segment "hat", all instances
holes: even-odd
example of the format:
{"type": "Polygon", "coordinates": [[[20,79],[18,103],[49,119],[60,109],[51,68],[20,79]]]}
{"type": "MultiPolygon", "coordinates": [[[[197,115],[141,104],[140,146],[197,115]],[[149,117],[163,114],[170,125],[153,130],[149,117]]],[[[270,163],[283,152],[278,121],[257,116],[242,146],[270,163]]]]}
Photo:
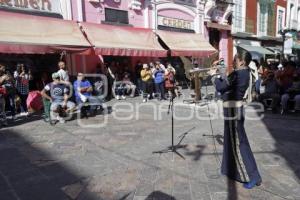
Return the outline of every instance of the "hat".
{"type": "Polygon", "coordinates": [[[56,72],[52,74],[52,79],[59,79],[60,77],[60,75],[56,72]]]}
{"type": "Polygon", "coordinates": [[[143,64],[143,69],[147,69],[148,67],[148,65],[147,64],[143,64]]]}

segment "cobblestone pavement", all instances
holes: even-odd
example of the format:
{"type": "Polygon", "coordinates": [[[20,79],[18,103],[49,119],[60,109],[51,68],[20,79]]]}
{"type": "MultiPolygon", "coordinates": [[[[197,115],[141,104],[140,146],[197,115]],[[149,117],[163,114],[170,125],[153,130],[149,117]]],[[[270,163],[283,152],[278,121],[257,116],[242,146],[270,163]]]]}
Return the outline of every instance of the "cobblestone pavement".
{"type": "MultiPolygon", "coordinates": [[[[299,116],[292,115],[286,116],[267,114],[260,120],[246,120],[246,130],[256,159],[263,178],[263,185],[250,191],[243,189],[241,185],[228,180],[220,174],[220,162],[222,151],[222,142],[223,124],[222,119],[213,119],[212,124],[215,138],[211,136],[210,122],[202,118],[207,117],[207,105],[196,105],[176,106],[181,103],[175,102],[175,142],[179,141],[178,136],[189,131],[182,142],[181,148],[177,150],[185,159],[175,154],[155,154],[151,153],[169,146],[171,142],[171,119],[167,112],[168,106],[166,101],[162,106],[156,100],[140,105],[141,99],[135,98],[120,102],[143,106],[139,108],[135,107],[129,112],[129,105],[115,107],[114,100],[108,104],[113,107],[111,112],[81,121],[81,125],[91,125],[106,122],[105,126],[96,128],[79,126],[77,120],[51,126],[40,120],[36,120],[33,116],[30,122],[19,121],[15,126],[0,129],[0,200],[7,200],[62,200],[66,199],[89,200],[172,200],[219,200],[228,199],[232,200],[249,199],[265,200],[300,199],[300,129],[299,116]],[[163,110],[161,118],[153,110],[154,106],[163,110]],[[121,120],[115,117],[126,119],[121,120]]],[[[250,116],[258,116],[253,112],[250,116]]]]}

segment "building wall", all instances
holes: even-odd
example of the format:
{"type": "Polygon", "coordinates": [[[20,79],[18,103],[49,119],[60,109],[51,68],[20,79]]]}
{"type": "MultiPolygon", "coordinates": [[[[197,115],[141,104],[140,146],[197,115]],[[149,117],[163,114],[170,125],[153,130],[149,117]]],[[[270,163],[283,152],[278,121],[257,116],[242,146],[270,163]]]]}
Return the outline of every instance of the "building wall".
{"type": "Polygon", "coordinates": [[[277,11],[279,7],[282,8],[286,9],[285,10],[285,16],[283,28],[284,27],[286,26],[287,14],[287,1],[285,0],[277,0],[275,3],[275,8],[276,16],[275,25],[274,25],[276,29],[276,36],[281,36],[278,33],[279,30],[277,30],[278,28],[277,29],[278,17],[278,13],[277,11]]]}
{"type": "Polygon", "coordinates": [[[230,61],[229,62],[228,51],[228,32],[226,31],[222,31],[220,32],[220,36],[219,51],[220,51],[219,54],[219,58],[224,58],[224,61],[227,66],[228,66],[228,65],[230,61]]]}
{"type": "MultiPolygon", "coordinates": [[[[123,0],[119,2],[121,3],[117,3],[113,0],[106,0],[102,3],[95,3],[84,0],[83,2],[82,0],[82,5],[83,21],[100,24],[102,22],[100,21],[105,21],[105,8],[110,8],[120,10],[128,11],[129,23],[135,27],[144,27],[144,14],[145,14],[142,10],[140,11],[129,9],[129,5],[131,1],[132,0],[123,0]]],[[[79,16],[78,4],[78,0],[72,0],[72,6],[73,18],[74,20],[78,20],[79,16]]]]}
{"type": "Polygon", "coordinates": [[[245,28],[246,32],[256,34],[257,32],[257,0],[246,0],[246,16],[245,21],[246,26],[245,28]]]}
{"type": "Polygon", "coordinates": [[[159,11],[158,10],[158,15],[172,18],[177,18],[190,21],[194,21],[194,19],[195,17],[187,13],[183,12],[179,10],[173,9],[164,9],[159,11]]]}
{"type": "Polygon", "coordinates": [[[287,20],[286,23],[287,27],[292,29],[299,30],[300,30],[300,25],[299,27],[300,20],[298,10],[300,7],[300,1],[298,0],[287,0],[286,11],[287,9],[286,20],[287,20]],[[294,6],[294,13],[291,8],[291,4],[295,5],[294,6]]]}

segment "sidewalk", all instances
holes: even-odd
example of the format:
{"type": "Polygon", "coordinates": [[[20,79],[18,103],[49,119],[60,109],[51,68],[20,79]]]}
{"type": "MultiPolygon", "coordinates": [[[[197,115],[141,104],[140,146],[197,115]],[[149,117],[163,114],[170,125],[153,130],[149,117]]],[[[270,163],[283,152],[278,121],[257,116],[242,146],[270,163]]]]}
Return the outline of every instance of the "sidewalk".
{"type": "MultiPolygon", "coordinates": [[[[108,106],[112,106],[112,113],[81,121],[82,123],[97,124],[107,120],[107,124],[100,128],[90,128],[80,127],[76,120],[54,126],[50,126],[41,120],[33,121],[8,128],[0,128],[0,200],[10,199],[35,200],[45,199],[54,200],[66,199],[87,200],[167,200],[171,199],[182,200],[221,200],[225,199],[234,200],[248,199],[261,200],[300,199],[300,161],[299,157],[300,147],[300,125],[298,117],[267,114],[259,121],[246,120],[246,130],[253,151],[263,178],[263,185],[250,191],[243,189],[241,184],[236,184],[228,180],[220,174],[220,161],[222,157],[222,145],[223,123],[221,119],[212,120],[214,138],[202,134],[211,135],[210,120],[200,120],[195,117],[184,120],[175,120],[175,141],[179,141],[178,136],[195,127],[187,134],[182,143],[183,147],[179,152],[185,159],[171,153],[165,154],[152,154],[153,151],[158,151],[171,145],[171,122],[170,117],[167,113],[167,102],[161,107],[163,111],[161,120],[155,120],[152,104],[160,106],[155,100],[129,112],[121,111],[122,106],[116,108],[115,101],[108,102],[108,106]],[[117,120],[116,116],[120,118],[129,118],[126,120],[117,120]]],[[[175,108],[175,115],[187,118],[193,110],[201,116],[207,116],[205,109],[196,110],[194,105],[175,108]]],[[[141,98],[133,98],[122,102],[129,102],[135,105],[141,105],[141,98]]]]}

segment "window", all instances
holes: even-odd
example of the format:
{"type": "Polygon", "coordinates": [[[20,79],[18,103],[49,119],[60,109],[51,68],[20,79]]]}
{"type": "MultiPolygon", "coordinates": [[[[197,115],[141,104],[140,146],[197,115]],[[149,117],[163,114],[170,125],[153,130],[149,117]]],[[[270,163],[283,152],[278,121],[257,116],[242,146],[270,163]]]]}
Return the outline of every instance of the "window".
{"type": "Polygon", "coordinates": [[[283,19],[284,11],[280,10],[278,12],[278,31],[282,30],[283,26],[283,19]]]}
{"type": "Polygon", "coordinates": [[[244,27],[243,22],[244,20],[243,9],[244,11],[243,7],[243,3],[245,3],[245,1],[243,0],[234,0],[233,18],[233,27],[236,33],[237,32],[244,32],[244,27]]]}
{"type": "Polygon", "coordinates": [[[117,10],[115,9],[105,8],[105,22],[115,23],[122,24],[129,24],[128,13],[127,11],[117,10]]]}
{"type": "Polygon", "coordinates": [[[265,3],[258,3],[258,11],[259,9],[258,16],[258,35],[262,36],[266,36],[267,35],[268,19],[268,5],[265,3]]]}
{"type": "Polygon", "coordinates": [[[279,33],[278,32],[284,28],[285,16],[285,8],[280,6],[277,6],[277,25],[276,29],[277,33],[277,36],[279,36],[279,33]]]}
{"type": "Polygon", "coordinates": [[[292,4],[290,4],[290,9],[289,24],[289,28],[295,28],[293,27],[294,23],[293,25],[294,22],[295,12],[295,6],[292,4]]]}

